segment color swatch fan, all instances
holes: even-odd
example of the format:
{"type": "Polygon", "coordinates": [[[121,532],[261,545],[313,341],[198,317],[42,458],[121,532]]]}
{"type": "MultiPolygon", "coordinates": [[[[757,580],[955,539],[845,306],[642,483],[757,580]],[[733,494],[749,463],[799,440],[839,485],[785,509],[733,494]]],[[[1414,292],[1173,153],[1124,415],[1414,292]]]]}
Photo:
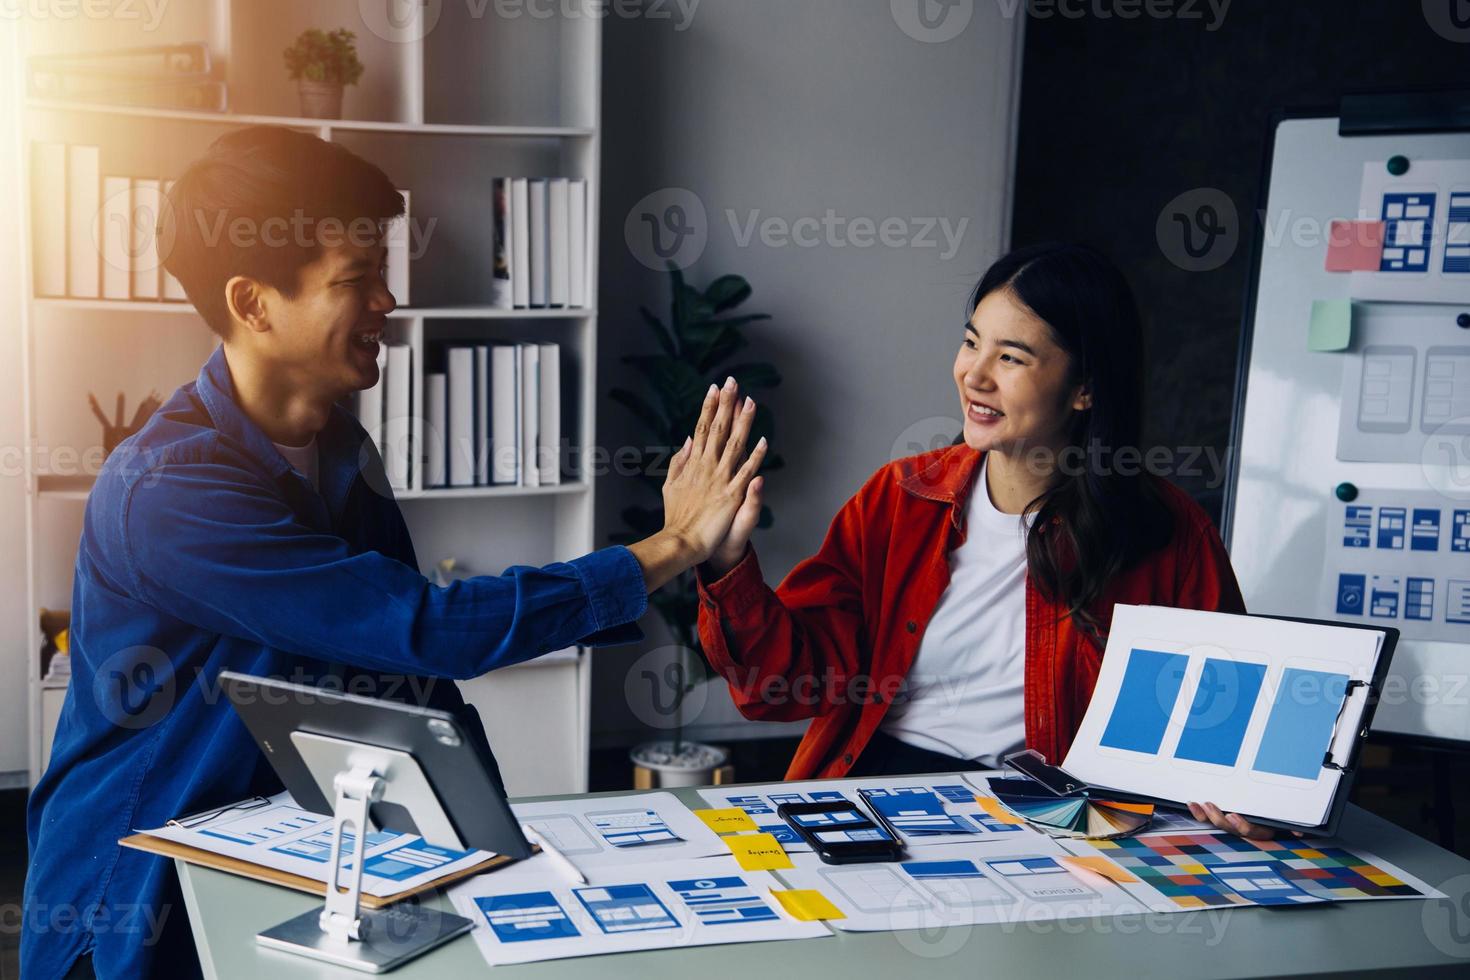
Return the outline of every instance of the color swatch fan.
{"type": "Polygon", "coordinates": [[[1083,796],[1059,796],[1028,780],[1016,779],[990,779],[990,789],[1003,805],[1035,827],[1053,836],[1104,839],[1123,837],[1139,832],[1150,825],[1154,809],[1152,805],[1094,799],[1083,796]]]}

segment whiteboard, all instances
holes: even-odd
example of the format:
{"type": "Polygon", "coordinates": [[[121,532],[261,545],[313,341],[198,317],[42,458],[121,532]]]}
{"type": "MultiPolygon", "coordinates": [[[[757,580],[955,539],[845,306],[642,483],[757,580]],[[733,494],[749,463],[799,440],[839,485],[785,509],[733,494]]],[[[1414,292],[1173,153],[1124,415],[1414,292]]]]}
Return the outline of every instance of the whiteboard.
{"type": "Polygon", "coordinates": [[[1455,324],[1458,313],[1470,311],[1470,275],[1453,276],[1443,257],[1455,254],[1456,229],[1446,224],[1451,196],[1441,187],[1428,256],[1409,253],[1427,272],[1326,272],[1328,230],[1333,219],[1373,219],[1387,216],[1385,161],[1399,154],[1411,161],[1401,185],[1421,193],[1470,159],[1470,133],[1339,136],[1337,117],[1283,118],[1275,125],[1257,237],[1253,306],[1245,318],[1231,477],[1222,524],[1249,611],[1392,626],[1403,632],[1374,722],[1374,731],[1470,742],[1470,539],[1454,544],[1455,520],[1470,521],[1470,429],[1436,428],[1442,415],[1470,416],[1460,404],[1426,399],[1454,376],[1459,350],[1470,365],[1470,331],[1455,324]],[[1314,301],[1352,300],[1352,344],[1342,351],[1310,351],[1307,337],[1314,301]],[[1357,501],[1339,501],[1334,489],[1344,482],[1359,488],[1357,501]],[[1379,398],[1379,391],[1401,392],[1400,383],[1412,383],[1405,398],[1379,398]]]}

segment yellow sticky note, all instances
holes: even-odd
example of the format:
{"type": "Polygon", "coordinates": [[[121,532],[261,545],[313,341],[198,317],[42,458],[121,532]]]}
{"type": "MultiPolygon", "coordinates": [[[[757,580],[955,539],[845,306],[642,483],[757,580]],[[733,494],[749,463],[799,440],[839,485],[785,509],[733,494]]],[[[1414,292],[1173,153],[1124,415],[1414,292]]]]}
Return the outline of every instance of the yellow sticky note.
{"type": "Polygon", "coordinates": [[[743,870],[751,871],[789,869],[795,867],[781,845],[771,833],[755,833],[723,838],[743,870]]]}
{"type": "Polygon", "coordinates": [[[758,826],[744,810],[738,808],[702,809],[693,811],[711,830],[718,834],[757,830],[758,826]]]}
{"type": "Polygon", "coordinates": [[[1116,883],[1137,883],[1138,879],[1122,868],[1106,858],[1093,856],[1071,856],[1059,859],[1064,865],[1081,868],[1098,874],[1116,883]]]}
{"type": "Polygon", "coordinates": [[[813,921],[846,918],[845,914],[826,898],[821,892],[814,890],[774,890],[770,892],[780,903],[787,913],[800,921],[813,921]]]}
{"type": "Polygon", "coordinates": [[[1022,825],[1025,821],[1008,810],[995,798],[976,795],[975,799],[979,806],[990,816],[1000,822],[1005,824],[1022,825]]]}

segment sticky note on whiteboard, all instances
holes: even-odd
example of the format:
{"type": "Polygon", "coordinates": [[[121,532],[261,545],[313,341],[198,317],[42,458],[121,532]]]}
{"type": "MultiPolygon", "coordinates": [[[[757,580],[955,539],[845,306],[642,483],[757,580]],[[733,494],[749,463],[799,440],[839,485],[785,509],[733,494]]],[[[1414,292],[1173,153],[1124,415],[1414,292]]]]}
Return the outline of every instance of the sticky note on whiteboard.
{"type": "Polygon", "coordinates": [[[1381,221],[1359,221],[1335,220],[1330,223],[1328,238],[1328,247],[1325,269],[1330,272],[1375,271],[1380,269],[1385,239],[1385,223],[1381,221]]]}
{"type": "Polygon", "coordinates": [[[1313,302],[1307,348],[1312,351],[1338,351],[1348,349],[1351,340],[1352,312],[1351,299],[1317,300],[1313,302]]]}

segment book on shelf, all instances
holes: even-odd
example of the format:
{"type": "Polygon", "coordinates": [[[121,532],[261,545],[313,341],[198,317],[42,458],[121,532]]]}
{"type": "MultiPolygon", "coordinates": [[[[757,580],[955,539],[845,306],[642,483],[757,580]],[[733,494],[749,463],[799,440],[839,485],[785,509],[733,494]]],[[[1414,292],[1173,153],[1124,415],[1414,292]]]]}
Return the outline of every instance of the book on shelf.
{"type": "Polygon", "coordinates": [[[556,344],[500,344],[487,345],[451,344],[444,347],[444,399],[446,420],[443,425],[432,424],[437,410],[431,407],[426,410],[431,423],[425,430],[425,440],[442,439],[442,445],[424,447],[425,467],[442,457],[448,460],[448,480],[431,485],[452,487],[553,485],[561,483],[560,437],[561,431],[560,347],[556,344]]]}
{"type": "Polygon", "coordinates": [[[497,308],[508,309],[514,307],[513,285],[511,271],[512,259],[510,251],[513,246],[513,235],[511,207],[511,180],[507,178],[493,178],[492,183],[492,206],[493,212],[491,286],[491,305],[497,308]]]}
{"type": "Polygon", "coordinates": [[[474,365],[475,485],[484,486],[490,484],[491,435],[490,416],[491,395],[490,356],[488,345],[477,345],[473,348],[474,365]]]}
{"type": "Polygon", "coordinates": [[[521,486],[536,487],[540,485],[537,447],[539,436],[539,417],[540,347],[534,344],[517,345],[521,358],[521,425],[519,435],[521,486]]]}
{"type": "Polygon", "coordinates": [[[424,381],[425,428],[424,433],[425,453],[423,475],[424,488],[440,488],[447,484],[447,375],[444,371],[425,374],[424,381]]]}
{"type": "Polygon", "coordinates": [[[529,264],[530,286],[530,306],[534,308],[546,307],[548,303],[550,279],[549,275],[548,212],[549,205],[547,180],[533,178],[529,183],[529,235],[530,257],[529,264]]]}
{"type": "Polygon", "coordinates": [[[447,350],[447,388],[446,399],[448,407],[447,447],[449,487],[469,487],[475,485],[476,464],[475,455],[475,428],[474,349],[469,347],[452,347],[447,350]]]}
{"type": "Polygon", "coordinates": [[[583,179],[494,178],[492,187],[493,209],[492,305],[504,309],[558,308],[585,308],[588,304],[588,213],[587,182],[583,179]]]}
{"type": "Polygon", "coordinates": [[[99,298],[101,294],[101,252],[96,235],[95,220],[101,209],[100,149],[96,146],[68,145],[65,175],[68,189],[66,216],[67,257],[67,295],[80,298],[99,298]]]}
{"type": "Polygon", "coordinates": [[[382,443],[384,450],[384,462],[389,484],[393,490],[404,491],[411,489],[412,468],[412,348],[406,344],[388,344],[387,349],[387,373],[384,397],[384,419],[382,443]]]}
{"type": "Polygon", "coordinates": [[[133,299],[156,300],[160,298],[160,259],[156,232],[157,220],[159,214],[161,181],[153,178],[134,178],[132,182],[132,205],[130,210],[131,236],[130,254],[132,262],[131,293],[133,299]]]}
{"type": "Polygon", "coordinates": [[[515,347],[511,345],[496,345],[492,352],[492,465],[491,482],[495,485],[516,485],[519,481],[519,454],[516,448],[521,405],[518,390],[520,375],[520,363],[515,347]]]}
{"type": "MultiPolygon", "coordinates": [[[[169,301],[187,302],[187,295],[179,280],[161,264],[160,268],[161,276],[161,294],[163,299],[169,301]]],[[[162,204],[167,207],[168,196],[174,184],[173,180],[163,181],[161,186],[162,204]]]]}
{"type": "Polygon", "coordinates": [[[404,202],[404,213],[402,217],[391,222],[385,237],[387,276],[386,283],[398,306],[405,307],[410,306],[410,269],[411,193],[406,190],[399,190],[404,202]]]}
{"type": "Polygon", "coordinates": [[[67,169],[67,146],[61,143],[35,142],[32,146],[30,184],[31,198],[32,250],[34,266],[34,293],[40,297],[63,297],[67,294],[68,278],[67,206],[68,200],[67,169]]]}
{"type": "Polygon", "coordinates": [[[560,372],[560,349],[558,344],[548,343],[539,346],[538,417],[536,450],[537,456],[538,481],[542,485],[555,485],[561,483],[560,452],[561,413],[560,372]]]}
{"type": "Polygon", "coordinates": [[[208,75],[213,67],[208,43],[200,41],[166,45],[133,46],[72,53],[30,56],[27,63],[32,86],[56,74],[69,74],[129,78],[163,78],[175,76],[208,75]]]}
{"type": "Polygon", "coordinates": [[[383,430],[384,414],[384,396],[387,372],[387,348],[381,345],[376,358],[379,375],[377,383],[371,388],[359,392],[357,398],[357,412],[359,421],[375,444],[380,456],[384,456],[383,430]]]}
{"type": "Polygon", "coordinates": [[[569,185],[568,259],[569,291],[569,305],[573,308],[586,308],[590,305],[588,301],[588,193],[587,182],[583,179],[572,179],[569,185]]]}
{"type": "Polygon", "coordinates": [[[514,178],[511,183],[511,200],[509,233],[512,246],[509,253],[512,262],[513,304],[514,308],[528,308],[530,304],[530,209],[529,180],[525,178],[514,178]]]}
{"type": "Polygon", "coordinates": [[[126,300],[131,299],[131,180],[127,177],[109,175],[102,179],[101,200],[96,237],[101,246],[101,290],[103,299],[126,300]]]}
{"type": "Polygon", "coordinates": [[[225,83],[213,78],[208,46],[200,41],[188,44],[145,46],[72,55],[38,56],[29,59],[27,77],[28,94],[34,98],[68,101],[220,112],[228,112],[228,91],[225,83]]]}
{"type": "Polygon", "coordinates": [[[569,304],[569,273],[570,251],[568,239],[570,226],[569,205],[569,184],[566,178],[558,178],[548,181],[547,243],[548,306],[565,309],[569,304]]]}

